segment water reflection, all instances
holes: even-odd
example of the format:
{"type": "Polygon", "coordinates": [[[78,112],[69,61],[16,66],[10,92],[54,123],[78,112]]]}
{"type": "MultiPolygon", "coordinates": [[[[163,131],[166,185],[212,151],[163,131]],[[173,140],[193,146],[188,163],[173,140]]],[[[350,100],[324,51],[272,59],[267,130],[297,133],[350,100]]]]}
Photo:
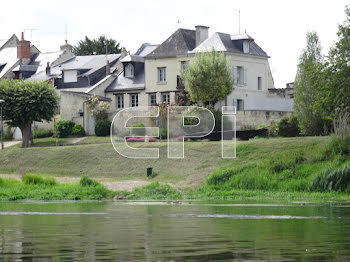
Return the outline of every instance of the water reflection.
{"type": "Polygon", "coordinates": [[[97,202],[37,203],[13,203],[9,202],[0,204],[0,261],[27,261],[50,260],[54,257],[59,261],[92,261],[99,260],[130,261],[239,261],[243,260],[266,261],[298,261],[305,260],[312,261],[327,260],[350,261],[350,209],[343,205],[310,205],[302,206],[294,204],[275,204],[271,205],[232,203],[210,204],[191,203],[178,204],[135,202],[97,202]]]}

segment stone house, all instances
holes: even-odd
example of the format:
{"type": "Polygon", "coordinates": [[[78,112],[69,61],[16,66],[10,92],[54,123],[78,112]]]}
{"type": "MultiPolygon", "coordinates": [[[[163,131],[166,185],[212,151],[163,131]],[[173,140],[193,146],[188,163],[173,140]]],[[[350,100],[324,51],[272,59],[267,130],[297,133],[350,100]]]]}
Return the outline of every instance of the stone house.
{"type": "Polygon", "coordinates": [[[180,90],[184,88],[180,76],[181,69],[185,69],[197,53],[209,52],[213,50],[224,53],[233,66],[233,75],[235,83],[233,92],[226,97],[225,101],[221,101],[214,106],[218,108],[222,106],[236,106],[237,110],[237,129],[255,128],[260,124],[269,124],[272,120],[276,120],[286,115],[290,114],[293,110],[293,100],[288,98],[283,98],[268,90],[274,89],[274,84],[273,79],[268,61],[269,57],[263,49],[257,44],[253,38],[246,34],[232,35],[224,33],[215,33],[208,38],[208,32],[209,28],[205,26],[196,26],[195,30],[185,29],[179,29],[175,32],[158,47],[145,58],[146,90],[138,93],[140,105],[151,105],[155,97],[155,103],[176,103],[178,96],[180,90]]]}

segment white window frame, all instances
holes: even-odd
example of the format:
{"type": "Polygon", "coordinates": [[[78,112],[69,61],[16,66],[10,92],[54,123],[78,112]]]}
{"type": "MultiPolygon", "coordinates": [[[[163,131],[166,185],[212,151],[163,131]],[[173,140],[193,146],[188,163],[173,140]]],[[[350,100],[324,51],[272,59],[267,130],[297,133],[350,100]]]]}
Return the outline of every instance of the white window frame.
{"type": "Polygon", "coordinates": [[[181,61],[180,64],[180,68],[183,72],[184,71],[188,68],[188,61],[181,61]]]}
{"type": "Polygon", "coordinates": [[[138,107],[139,105],[139,101],[138,94],[131,94],[131,107],[138,107]]]}
{"type": "Polygon", "coordinates": [[[166,81],[166,67],[158,67],[157,74],[158,72],[158,82],[161,83],[165,83],[166,81]]]}
{"type": "Polygon", "coordinates": [[[78,74],[77,70],[65,70],[63,71],[64,83],[73,83],[78,81],[78,74]]]}
{"type": "Polygon", "coordinates": [[[125,77],[134,77],[134,68],[133,64],[129,63],[125,66],[125,77]]]}
{"type": "Polygon", "coordinates": [[[165,101],[166,104],[170,104],[170,93],[162,93],[162,102],[164,103],[165,101]]]}
{"type": "Polygon", "coordinates": [[[120,94],[116,95],[116,105],[117,109],[125,108],[124,107],[124,96],[123,94],[120,94]]]}
{"type": "Polygon", "coordinates": [[[247,86],[247,68],[242,66],[234,66],[233,71],[234,84],[238,86],[247,86]]]}
{"type": "Polygon", "coordinates": [[[157,97],[156,93],[153,93],[149,94],[149,100],[150,98],[149,102],[150,106],[155,106],[157,103],[157,97]],[[152,105],[152,98],[154,98],[154,102],[152,105]]]}

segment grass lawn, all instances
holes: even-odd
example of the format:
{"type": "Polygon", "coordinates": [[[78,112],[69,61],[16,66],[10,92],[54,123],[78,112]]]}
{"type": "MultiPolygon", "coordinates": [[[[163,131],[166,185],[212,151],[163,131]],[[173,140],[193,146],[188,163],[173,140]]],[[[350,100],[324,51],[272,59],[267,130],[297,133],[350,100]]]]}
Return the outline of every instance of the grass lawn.
{"type": "Polygon", "coordinates": [[[110,136],[105,137],[89,136],[87,138],[79,142],[79,144],[84,144],[101,143],[111,143],[110,136]]]}
{"type": "MultiPolygon", "coordinates": [[[[349,200],[350,195],[345,193],[328,192],[320,193],[317,187],[311,187],[316,180],[324,175],[326,170],[337,170],[350,162],[349,156],[327,155],[325,149],[329,146],[330,137],[311,137],[256,139],[237,142],[237,159],[221,159],[221,142],[185,142],[185,159],[167,159],[167,142],[143,143],[128,143],[133,147],[160,147],[160,159],[134,159],[126,158],[118,154],[110,143],[104,143],[110,138],[101,138],[93,137],[85,139],[101,143],[69,146],[34,147],[25,149],[16,146],[0,151],[0,174],[15,174],[32,173],[60,177],[69,177],[74,178],[86,175],[97,180],[122,181],[127,180],[134,181],[147,180],[153,183],[123,194],[132,199],[164,199],[168,198],[183,199],[228,198],[232,197],[250,199],[292,199],[301,200],[305,199],[330,200],[334,199],[349,200]],[[146,168],[151,166],[158,175],[150,179],[146,178],[146,168]]],[[[74,196],[67,192],[79,192],[70,186],[58,185],[52,191],[62,192],[70,198],[74,196]]],[[[52,194],[38,187],[33,187],[37,193],[36,200],[42,196],[49,199],[52,194]]],[[[51,139],[37,139],[36,145],[51,143],[51,139]]],[[[337,179],[347,179],[348,174],[344,171],[337,179]]],[[[5,192],[5,198],[10,199],[13,191],[5,192]]],[[[84,195],[81,199],[89,197],[80,191],[77,196],[84,195]]],[[[54,192],[53,196],[57,199],[58,195],[54,192]]],[[[15,195],[21,192],[16,189],[15,195]]],[[[29,190],[27,185],[23,190],[29,190]]],[[[349,188],[342,192],[349,192],[349,188]]],[[[65,143],[66,139],[59,142],[65,143]]]]}
{"type": "MultiPolygon", "coordinates": [[[[245,142],[238,142],[237,159],[221,159],[221,142],[185,142],[185,159],[167,159],[167,144],[163,142],[149,143],[148,146],[155,147],[160,147],[160,159],[128,159],[118,154],[109,143],[51,147],[36,147],[25,149],[18,147],[10,147],[0,152],[0,173],[6,174],[28,172],[56,176],[67,176],[78,177],[84,174],[94,178],[109,178],[113,180],[146,179],[146,168],[151,167],[159,174],[154,180],[173,184],[177,187],[195,187],[203,183],[208,175],[221,166],[229,166],[238,167],[248,163],[253,165],[260,162],[276,153],[291,150],[306,149],[311,155],[326,144],[329,139],[328,137],[306,137],[302,138],[289,138],[257,139],[245,142]]],[[[36,139],[36,145],[45,145],[52,142],[52,139],[36,139]]],[[[110,139],[104,138],[90,137],[93,141],[110,139]]],[[[145,145],[141,143],[136,143],[131,145],[138,148],[145,145]]],[[[62,139],[62,143],[67,141],[62,139]]]]}

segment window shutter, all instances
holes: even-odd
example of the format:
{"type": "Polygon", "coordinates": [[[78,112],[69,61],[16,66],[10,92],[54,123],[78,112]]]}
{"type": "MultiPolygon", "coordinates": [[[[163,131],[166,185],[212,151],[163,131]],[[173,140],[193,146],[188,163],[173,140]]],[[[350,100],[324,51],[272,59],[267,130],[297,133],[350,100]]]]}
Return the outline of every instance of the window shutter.
{"type": "Polygon", "coordinates": [[[238,75],[237,66],[234,66],[233,71],[234,84],[236,85],[238,81],[238,75]]]}
{"type": "Polygon", "coordinates": [[[246,87],[247,83],[247,68],[244,68],[244,84],[246,87]]]}

